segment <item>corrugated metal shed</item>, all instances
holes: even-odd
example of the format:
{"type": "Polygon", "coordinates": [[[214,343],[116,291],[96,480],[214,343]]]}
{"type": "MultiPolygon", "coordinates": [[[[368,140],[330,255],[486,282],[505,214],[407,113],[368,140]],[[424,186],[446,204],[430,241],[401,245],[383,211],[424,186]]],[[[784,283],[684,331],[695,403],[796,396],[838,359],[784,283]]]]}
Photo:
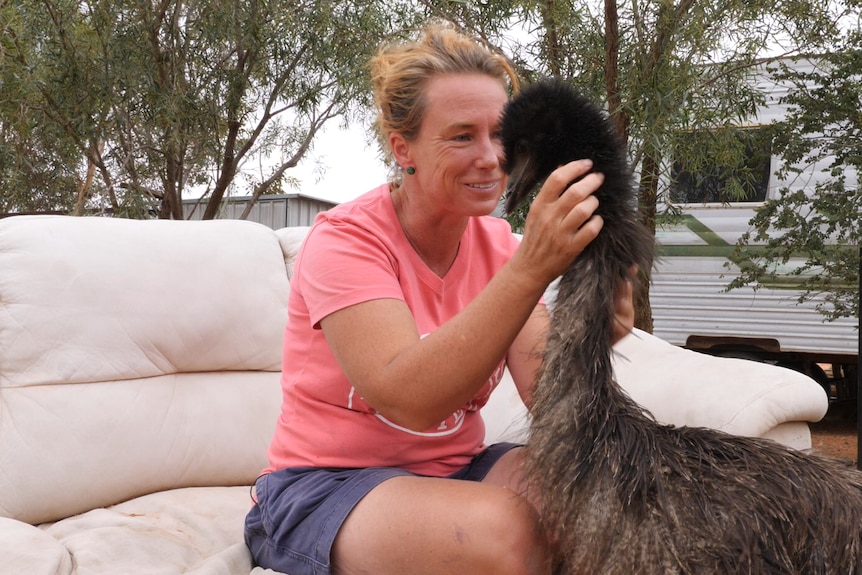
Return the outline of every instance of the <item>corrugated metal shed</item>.
{"type": "MultiPolygon", "coordinates": [[[[283,227],[304,226],[310,225],[318,213],[334,207],[337,203],[328,201],[299,194],[263,195],[254,204],[249,216],[245,219],[263,224],[273,229],[278,229],[283,227]]],[[[218,219],[239,219],[250,200],[250,196],[227,198],[222,204],[218,215],[218,219]]],[[[183,212],[185,219],[200,220],[206,207],[202,204],[198,206],[198,200],[183,200],[183,212]]]]}

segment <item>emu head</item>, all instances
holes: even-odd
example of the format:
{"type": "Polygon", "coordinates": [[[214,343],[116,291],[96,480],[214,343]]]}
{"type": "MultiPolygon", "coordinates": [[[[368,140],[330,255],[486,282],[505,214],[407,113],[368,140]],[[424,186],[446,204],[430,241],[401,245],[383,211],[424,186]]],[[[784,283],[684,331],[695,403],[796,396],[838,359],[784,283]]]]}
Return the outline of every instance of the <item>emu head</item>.
{"type": "Polygon", "coordinates": [[[510,177],[506,194],[505,211],[510,214],[557,167],[574,160],[591,159],[594,164],[593,170],[600,172],[626,170],[624,147],[619,144],[606,114],[592,101],[561,80],[555,79],[544,79],[526,87],[507,103],[502,115],[501,127],[506,170],[510,177]]]}

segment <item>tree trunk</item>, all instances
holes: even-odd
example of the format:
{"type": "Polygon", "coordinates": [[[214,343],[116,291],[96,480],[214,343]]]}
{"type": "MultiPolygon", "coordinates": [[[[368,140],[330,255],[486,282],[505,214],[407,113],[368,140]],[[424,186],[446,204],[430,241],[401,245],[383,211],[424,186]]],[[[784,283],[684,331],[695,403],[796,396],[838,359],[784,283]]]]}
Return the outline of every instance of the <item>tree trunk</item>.
{"type": "MultiPolygon", "coordinates": [[[[661,160],[660,152],[652,146],[647,143],[642,164],[639,195],[639,214],[640,220],[655,236],[658,188],[661,160]]],[[[654,331],[653,319],[649,294],[651,270],[640,270],[634,291],[635,315],[635,327],[650,333],[654,331]]]]}
{"type": "Polygon", "coordinates": [[[547,54],[547,61],[550,73],[554,76],[558,76],[562,75],[562,50],[558,36],[557,11],[555,0],[547,0],[542,6],[542,13],[543,23],[546,33],[545,39],[547,54]]]}
{"type": "Polygon", "coordinates": [[[630,119],[628,114],[623,111],[621,91],[619,85],[619,52],[620,48],[619,27],[619,17],[615,0],[605,0],[605,62],[604,66],[605,88],[609,114],[616,134],[620,141],[628,145],[628,126],[630,119]]]}

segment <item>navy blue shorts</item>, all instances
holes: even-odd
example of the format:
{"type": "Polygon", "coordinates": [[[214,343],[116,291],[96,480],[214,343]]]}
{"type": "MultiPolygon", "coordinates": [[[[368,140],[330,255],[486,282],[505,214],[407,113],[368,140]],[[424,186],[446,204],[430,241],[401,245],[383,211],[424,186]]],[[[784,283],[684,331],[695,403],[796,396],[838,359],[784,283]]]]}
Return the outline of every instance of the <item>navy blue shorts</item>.
{"type": "MultiPolygon", "coordinates": [[[[259,478],[255,485],[256,501],[245,520],[245,541],[251,552],[256,565],[291,575],[330,575],[331,563],[331,549],[338,531],[352,509],[365,495],[382,482],[393,477],[417,475],[397,468],[337,469],[303,468],[288,468],[267,474],[259,478]]],[[[476,455],[469,464],[447,478],[480,482],[500,458],[518,444],[501,443],[493,445],[476,455]]]]}

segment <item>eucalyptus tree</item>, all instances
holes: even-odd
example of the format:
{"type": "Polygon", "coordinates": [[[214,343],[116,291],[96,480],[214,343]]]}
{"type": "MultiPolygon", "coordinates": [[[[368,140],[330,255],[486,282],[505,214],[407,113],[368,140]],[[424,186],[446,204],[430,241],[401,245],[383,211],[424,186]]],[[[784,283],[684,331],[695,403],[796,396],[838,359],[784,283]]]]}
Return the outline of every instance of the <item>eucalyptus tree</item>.
{"type": "MultiPolygon", "coordinates": [[[[509,28],[520,32],[509,36],[507,49],[527,71],[524,76],[553,75],[567,79],[606,106],[620,138],[626,143],[639,180],[640,211],[643,222],[654,231],[663,201],[675,160],[683,157],[691,167],[720,156],[734,192],[741,193],[747,177],[744,151],[734,130],[724,128],[748,122],[766,97],[754,79],[765,59],[828,48],[834,36],[836,22],[844,13],[844,3],[807,0],[720,0],[706,3],[693,0],[640,0],[592,2],[569,0],[506,0],[477,3],[425,0],[421,4],[467,28],[482,27],[491,14],[499,13],[509,28]]],[[[652,322],[648,296],[648,279],[644,273],[638,297],[637,325],[651,331],[652,322]]],[[[489,26],[488,37],[500,34],[501,26],[489,26]]],[[[516,227],[523,222],[523,213],[510,218],[516,227]]]]}
{"type": "Polygon", "coordinates": [[[16,165],[6,164],[0,170],[0,186],[22,190],[5,201],[5,209],[49,204],[59,208],[104,209],[141,218],[150,212],[164,218],[183,218],[182,198],[193,193],[202,197],[203,218],[214,218],[221,202],[229,193],[258,195],[290,185],[289,171],[311,148],[315,135],[324,124],[360,108],[367,90],[363,65],[391,22],[381,4],[352,0],[17,0],[0,5],[3,29],[0,99],[1,157],[15,158],[16,165]],[[43,156],[47,161],[40,165],[29,165],[43,156]]]}
{"type": "MultiPolygon", "coordinates": [[[[35,55],[56,50],[57,46],[50,42],[45,28],[49,19],[40,17],[15,3],[4,0],[0,2],[0,108],[0,211],[24,210],[47,211],[72,207],[75,189],[84,181],[79,177],[82,157],[79,151],[81,142],[70,136],[78,118],[67,116],[61,119],[51,113],[67,98],[73,99],[70,91],[62,89],[63,79],[54,77],[48,67],[34,64],[35,55]],[[49,104],[41,94],[56,88],[54,100],[49,104]]],[[[80,70],[70,69],[65,78],[80,74],[80,70]]]]}

